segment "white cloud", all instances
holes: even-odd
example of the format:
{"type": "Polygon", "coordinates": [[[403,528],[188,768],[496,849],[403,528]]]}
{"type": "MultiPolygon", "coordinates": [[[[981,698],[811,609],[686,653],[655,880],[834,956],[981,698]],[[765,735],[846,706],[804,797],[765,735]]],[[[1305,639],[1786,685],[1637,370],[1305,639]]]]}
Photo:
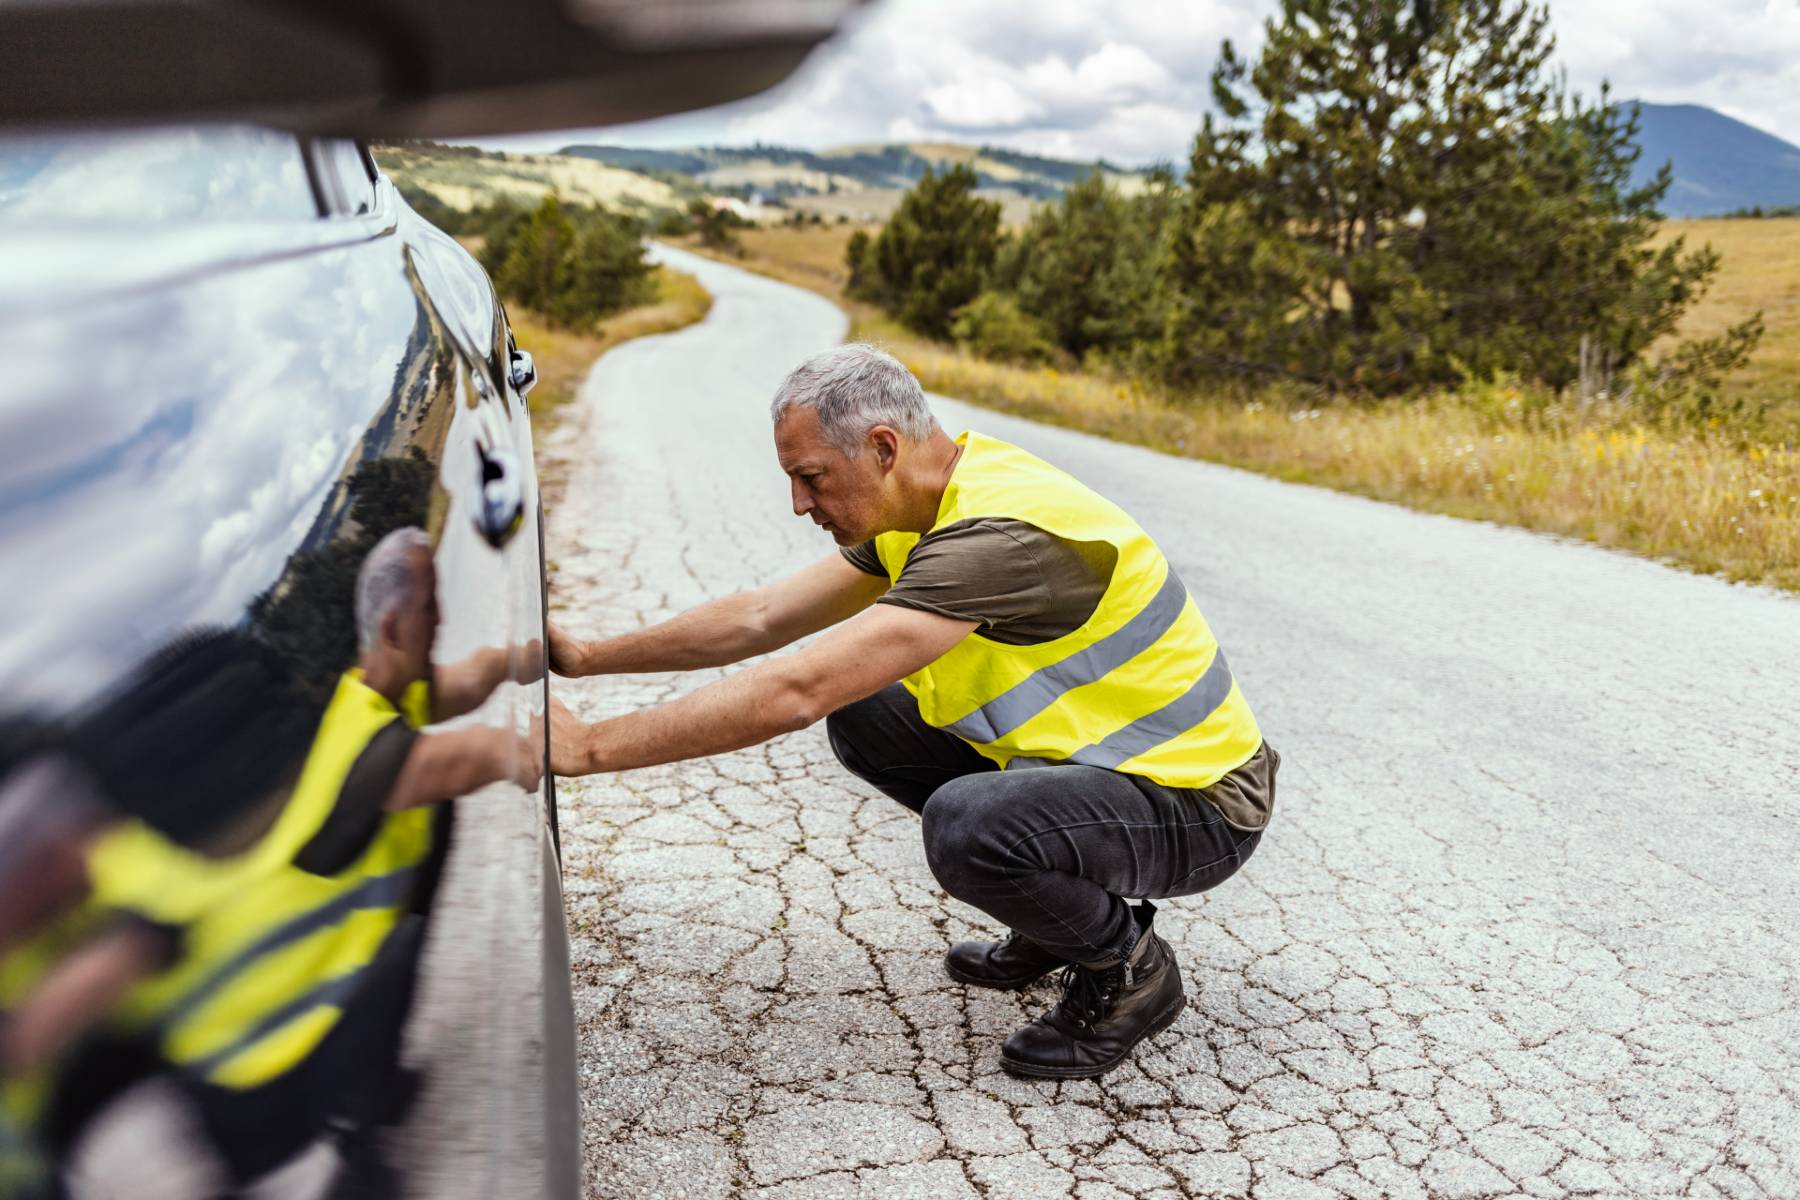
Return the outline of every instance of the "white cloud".
{"type": "MultiPolygon", "coordinates": [[[[579,140],[604,140],[640,145],[765,142],[818,146],[901,138],[982,141],[1033,151],[1130,163],[1183,158],[1210,99],[1209,77],[1222,39],[1254,51],[1273,0],[1080,0],[882,0],[809,60],[786,84],[754,100],[698,114],[606,130],[545,135],[523,140],[542,148],[579,140]]],[[[1800,141],[1800,0],[1553,0],[1551,21],[1559,39],[1558,60],[1575,88],[1590,97],[1607,77],[1617,97],[1706,104],[1791,140],[1800,141]]]]}
{"type": "Polygon", "coordinates": [[[1044,116],[1044,109],[1002,78],[989,77],[975,80],[958,80],[932,88],[923,97],[924,106],[940,123],[953,128],[986,129],[1018,128],[1044,116]]]}

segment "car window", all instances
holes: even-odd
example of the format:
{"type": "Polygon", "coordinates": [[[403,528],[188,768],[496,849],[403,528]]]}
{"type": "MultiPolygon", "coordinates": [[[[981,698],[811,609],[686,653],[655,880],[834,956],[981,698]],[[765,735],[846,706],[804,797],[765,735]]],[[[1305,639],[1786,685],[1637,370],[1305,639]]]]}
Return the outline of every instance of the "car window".
{"type": "Polygon", "coordinates": [[[375,188],[369,160],[356,142],[340,139],[318,143],[317,159],[324,169],[322,175],[335,181],[335,195],[330,206],[336,214],[351,215],[372,212],[375,206],[375,188]]]}
{"type": "Polygon", "coordinates": [[[205,220],[317,219],[318,212],[299,142],[293,135],[253,127],[198,126],[0,138],[0,228],[22,224],[95,223],[159,224],[205,220]]]}

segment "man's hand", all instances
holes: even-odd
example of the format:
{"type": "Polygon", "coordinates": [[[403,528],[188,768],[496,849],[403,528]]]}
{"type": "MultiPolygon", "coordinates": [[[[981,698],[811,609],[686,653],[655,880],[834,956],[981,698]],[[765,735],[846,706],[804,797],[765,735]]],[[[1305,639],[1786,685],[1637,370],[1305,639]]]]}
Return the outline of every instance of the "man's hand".
{"type": "Polygon", "coordinates": [[[594,729],[582,722],[553,694],[549,699],[550,749],[551,769],[553,774],[563,776],[578,776],[591,773],[595,768],[590,765],[589,742],[594,729]]]}
{"type": "Polygon", "coordinates": [[[421,734],[415,741],[385,803],[390,811],[449,801],[496,782],[511,781],[527,791],[535,791],[541,782],[543,770],[541,725],[523,736],[511,728],[477,725],[453,730],[421,734]]]}
{"type": "Polygon", "coordinates": [[[538,639],[534,638],[517,647],[508,675],[511,681],[523,685],[528,685],[539,681],[544,677],[545,661],[544,644],[538,639]]]}
{"type": "Polygon", "coordinates": [[[511,780],[527,792],[535,792],[542,782],[545,766],[545,717],[534,712],[529,719],[527,732],[518,739],[518,755],[510,773],[511,780]]]}
{"type": "Polygon", "coordinates": [[[549,661],[550,668],[555,674],[575,679],[589,673],[585,668],[589,643],[568,633],[552,622],[548,624],[549,661]]]}

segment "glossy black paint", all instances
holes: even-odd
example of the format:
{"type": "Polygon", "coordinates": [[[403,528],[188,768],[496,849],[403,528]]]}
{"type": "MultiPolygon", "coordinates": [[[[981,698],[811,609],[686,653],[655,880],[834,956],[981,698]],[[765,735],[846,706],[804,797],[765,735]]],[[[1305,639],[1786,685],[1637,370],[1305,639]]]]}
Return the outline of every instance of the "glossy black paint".
{"type": "MultiPolygon", "coordinates": [[[[486,276],[459,244],[412,214],[386,180],[331,177],[367,160],[352,148],[296,144],[305,178],[275,177],[270,186],[306,185],[314,211],[259,218],[165,220],[47,214],[10,222],[0,197],[0,533],[0,908],[19,915],[67,881],[45,869],[78,852],[52,816],[82,803],[134,817],[203,855],[227,856],[276,818],[339,676],[358,661],[354,585],[364,556],[387,531],[417,525],[432,539],[439,617],[431,659],[441,665],[501,647],[508,678],[459,723],[526,732],[542,707],[543,581],[531,434],[524,405],[510,385],[506,321],[486,276]],[[49,744],[73,754],[84,782],[14,784],[49,744]]],[[[435,894],[422,899],[433,929],[475,941],[543,943],[547,1021],[566,1021],[566,947],[538,911],[560,913],[554,872],[543,872],[543,906],[464,887],[454,912],[435,894]]],[[[499,1058],[469,1075],[521,1093],[470,1098],[497,1111],[542,1111],[553,1132],[574,1126],[572,1077],[523,1074],[499,1058]]],[[[461,1123],[453,1150],[483,1161],[506,1157],[499,1117],[461,1123]]],[[[26,990],[4,984],[9,959],[29,931],[0,924],[0,1017],[26,990]]],[[[457,854],[481,840],[488,800],[459,800],[457,854]]],[[[509,852],[533,871],[548,837],[540,787],[534,834],[509,852]]],[[[555,1195],[574,1184],[572,1164],[545,1164],[532,1192],[555,1195]]],[[[62,1057],[51,1086],[86,1087],[87,1059],[62,1057]]],[[[425,1056],[432,1063],[503,1052],[473,1039],[425,1056]]],[[[0,1130],[0,1197],[7,1194],[4,1130],[0,1130]]]]}

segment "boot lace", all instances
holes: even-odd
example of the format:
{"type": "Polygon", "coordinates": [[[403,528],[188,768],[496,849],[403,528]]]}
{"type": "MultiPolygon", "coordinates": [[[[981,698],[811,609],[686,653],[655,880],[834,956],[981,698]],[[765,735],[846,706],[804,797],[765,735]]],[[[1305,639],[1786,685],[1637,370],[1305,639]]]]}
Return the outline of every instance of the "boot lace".
{"type": "Polygon", "coordinates": [[[1062,970],[1059,982],[1064,992],[1056,1010],[1060,1016],[1082,1029],[1090,1029],[1093,1024],[1109,1015],[1116,1001],[1125,976],[1124,963],[1096,972],[1073,962],[1062,970]]]}

